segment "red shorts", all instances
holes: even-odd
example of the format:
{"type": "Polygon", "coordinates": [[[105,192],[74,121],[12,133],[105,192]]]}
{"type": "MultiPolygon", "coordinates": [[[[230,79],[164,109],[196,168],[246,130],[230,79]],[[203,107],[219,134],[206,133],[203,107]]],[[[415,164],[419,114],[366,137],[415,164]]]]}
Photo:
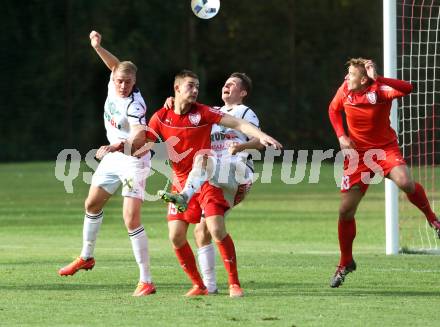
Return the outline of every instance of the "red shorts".
{"type": "MultiPolygon", "coordinates": [[[[173,204],[169,202],[167,220],[169,221],[178,220],[183,220],[190,224],[195,224],[199,223],[203,212],[205,217],[208,217],[216,215],[224,216],[225,213],[230,207],[228,203],[224,198],[223,191],[219,188],[212,185],[207,182],[205,182],[200,189],[200,192],[196,193],[191,199],[188,204],[188,209],[182,213],[178,212],[173,204]]],[[[172,191],[176,191],[173,185],[172,191]]]]}
{"type": "Polygon", "coordinates": [[[358,156],[355,154],[349,156],[350,158],[345,157],[344,166],[344,174],[342,178],[341,188],[341,192],[346,192],[356,185],[359,185],[361,192],[365,194],[370,184],[370,180],[377,174],[386,177],[395,166],[406,165],[406,163],[402,156],[398,146],[391,146],[383,149],[374,149],[363,152],[357,152],[358,156]]]}

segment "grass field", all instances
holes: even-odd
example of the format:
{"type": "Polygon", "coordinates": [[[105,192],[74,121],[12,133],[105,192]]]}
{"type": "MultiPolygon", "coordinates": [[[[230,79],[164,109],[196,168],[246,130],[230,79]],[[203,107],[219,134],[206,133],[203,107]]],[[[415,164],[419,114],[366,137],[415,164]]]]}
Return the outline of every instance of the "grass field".
{"type": "MultiPolygon", "coordinates": [[[[190,288],[190,284],[177,262],[168,240],[164,204],[157,202],[146,202],[143,209],[143,222],[150,239],[152,274],[158,290],[156,295],[135,299],[131,295],[137,283],[138,269],[133,257],[129,240],[121,218],[121,196],[116,196],[107,206],[95,253],[97,262],[93,271],[82,271],[72,277],[60,278],[56,271],[79,254],[82,240],[83,203],[88,187],[79,176],[74,184],[74,194],[66,194],[62,183],[54,178],[55,163],[0,164],[0,326],[283,326],[438,326],[438,308],[440,304],[440,264],[438,256],[422,255],[385,256],[383,184],[372,186],[357,215],[357,236],[354,249],[359,270],[348,276],[345,284],[340,289],[331,289],[328,283],[338,261],[338,248],[336,226],[339,197],[333,176],[333,166],[323,166],[319,184],[283,185],[276,170],[270,184],[256,184],[247,200],[234,210],[228,218],[228,228],[236,243],[241,281],[247,295],[243,299],[228,298],[224,269],[217,259],[220,295],[189,299],[181,296],[190,288]]],[[[163,180],[152,178],[147,188],[152,192],[163,185],[163,180]]]]}

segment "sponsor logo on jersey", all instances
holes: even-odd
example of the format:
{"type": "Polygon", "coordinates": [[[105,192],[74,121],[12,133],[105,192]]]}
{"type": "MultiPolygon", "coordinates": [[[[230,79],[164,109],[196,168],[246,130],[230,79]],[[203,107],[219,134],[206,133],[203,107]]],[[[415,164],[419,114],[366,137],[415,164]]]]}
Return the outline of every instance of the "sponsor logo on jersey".
{"type": "Polygon", "coordinates": [[[111,115],[120,115],[121,113],[116,109],[116,105],[112,102],[111,101],[108,105],[108,111],[109,111],[111,115]]]}
{"type": "Polygon", "coordinates": [[[233,133],[216,132],[211,134],[211,142],[219,141],[223,141],[226,139],[231,140],[229,139],[233,139],[237,137],[234,133],[233,133]]]}
{"type": "Polygon", "coordinates": [[[372,91],[373,92],[367,92],[366,96],[368,101],[371,103],[369,104],[376,104],[377,100],[377,96],[376,92],[372,91]]]}
{"type": "Polygon", "coordinates": [[[199,123],[201,119],[201,114],[198,112],[194,113],[190,113],[189,116],[189,121],[195,126],[197,126],[199,123]]]}

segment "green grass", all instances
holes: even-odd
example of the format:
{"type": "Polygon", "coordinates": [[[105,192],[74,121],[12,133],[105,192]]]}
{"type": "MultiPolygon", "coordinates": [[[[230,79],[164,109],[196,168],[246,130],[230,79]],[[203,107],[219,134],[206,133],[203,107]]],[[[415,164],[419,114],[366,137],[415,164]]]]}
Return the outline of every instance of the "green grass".
{"type": "MultiPolygon", "coordinates": [[[[247,296],[240,299],[231,299],[227,296],[226,277],[220,261],[217,268],[220,290],[220,295],[189,299],[182,296],[191,286],[178,264],[168,240],[164,204],[157,202],[146,202],[143,208],[143,222],[150,239],[152,273],[159,293],[148,297],[134,299],[131,295],[138,279],[138,269],[132,255],[130,243],[121,218],[121,196],[115,196],[107,206],[95,253],[97,262],[93,271],[82,271],[73,277],[62,278],[57,275],[57,269],[78,255],[81,247],[83,206],[88,187],[82,180],[82,173],[74,182],[74,194],[66,194],[62,183],[54,178],[54,163],[0,164],[0,326],[292,326],[438,326],[437,318],[440,292],[438,257],[426,255],[385,256],[383,184],[371,187],[365,200],[361,204],[357,218],[358,235],[354,247],[358,270],[348,276],[345,284],[340,289],[331,289],[328,285],[338,260],[338,248],[336,226],[339,196],[333,177],[333,167],[323,166],[320,184],[283,185],[280,181],[279,172],[275,172],[271,184],[256,184],[247,200],[236,208],[228,218],[228,228],[236,244],[240,277],[247,296]]],[[[162,179],[155,177],[148,181],[150,193],[165,184],[162,179]]]]}

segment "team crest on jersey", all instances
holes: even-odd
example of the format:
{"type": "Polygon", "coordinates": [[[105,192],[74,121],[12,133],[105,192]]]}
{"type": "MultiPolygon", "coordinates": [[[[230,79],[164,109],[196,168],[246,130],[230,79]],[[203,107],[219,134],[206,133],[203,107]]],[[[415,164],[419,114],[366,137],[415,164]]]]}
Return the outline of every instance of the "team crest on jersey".
{"type": "Polygon", "coordinates": [[[367,92],[366,96],[368,100],[370,103],[371,104],[376,104],[377,100],[377,96],[376,92],[372,91],[374,92],[367,92]]]}
{"type": "Polygon", "coordinates": [[[189,119],[191,123],[195,126],[197,126],[199,123],[201,119],[201,114],[198,112],[194,113],[190,113],[189,115],[189,119]]]}

